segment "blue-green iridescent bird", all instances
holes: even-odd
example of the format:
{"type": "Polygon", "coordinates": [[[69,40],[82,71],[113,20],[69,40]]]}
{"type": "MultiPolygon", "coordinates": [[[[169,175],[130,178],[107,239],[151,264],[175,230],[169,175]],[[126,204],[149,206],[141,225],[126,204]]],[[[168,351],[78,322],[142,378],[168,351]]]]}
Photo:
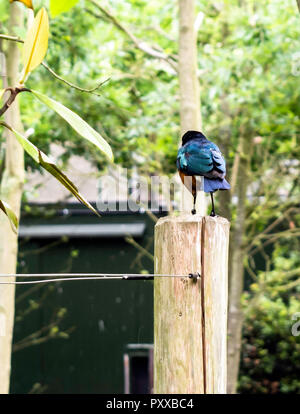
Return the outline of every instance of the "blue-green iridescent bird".
{"type": "Polygon", "coordinates": [[[196,214],[195,206],[197,194],[197,185],[196,176],[204,176],[204,191],[211,194],[212,207],[211,216],[215,216],[213,193],[218,190],[230,190],[230,184],[225,180],[226,172],[226,164],[221,152],[217,145],[210,141],[201,132],[192,130],[186,132],[182,137],[182,145],[178,152],[176,164],[182,181],[183,183],[191,192],[194,198],[194,206],[191,214],[196,214]]]}

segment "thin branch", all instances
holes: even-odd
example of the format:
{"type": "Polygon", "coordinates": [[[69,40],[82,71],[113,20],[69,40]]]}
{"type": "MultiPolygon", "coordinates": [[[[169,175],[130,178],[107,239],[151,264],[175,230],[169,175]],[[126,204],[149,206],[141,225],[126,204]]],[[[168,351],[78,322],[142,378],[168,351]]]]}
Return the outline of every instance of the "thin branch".
{"type": "Polygon", "coordinates": [[[15,302],[16,303],[22,302],[26,297],[30,296],[36,291],[42,288],[42,285],[37,285],[30,288],[31,289],[26,289],[22,294],[18,294],[16,297],[15,302]]]}
{"type": "Polygon", "coordinates": [[[153,214],[151,210],[149,210],[149,207],[148,209],[146,205],[145,209],[146,213],[155,224],[158,220],[158,218],[154,213],[153,214]]]}
{"type": "Polygon", "coordinates": [[[20,92],[29,91],[29,89],[21,87],[22,88],[16,87],[14,88],[11,87],[7,88],[4,90],[10,92],[10,94],[8,98],[4,104],[0,109],[0,116],[2,116],[10,107],[20,92]]]}
{"type": "Polygon", "coordinates": [[[297,212],[299,209],[295,207],[291,207],[287,210],[278,218],[266,228],[264,230],[261,234],[269,233],[272,230],[282,221],[286,218],[285,216],[290,214],[293,211],[297,212]]]}
{"type": "MultiPolygon", "coordinates": [[[[300,279],[298,279],[294,281],[284,285],[277,287],[277,291],[285,291],[293,288],[299,285],[300,283],[300,279]]],[[[298,273],[300,273],[300,269],[298,269],[298,273]]]]}
{"type": "Polygon", "coordinates": [[[45,62],[42,62],[42,64],[45,68],[47,70],[57,79],[61,81],[71,87],[82,92],[89,93],[93,94],[97,96],[101,96],[102,95],[98,94],[94,92],[101,87],[104,84],[110,80],[110,77],[109,77],[103,81],[102,81],[93,88],[89,89],[82,88],[68,81],[60,76],[51,69],[45,62]]]}
{"type": "Polygon", "coordinates": [[[276,282],[276,277],[280,276],[281,273],[283,275],[285,279],[288,279],[295,276],[300,275],[300,267],[297,268],[286,272],[280,272],[276,273],[276,275],[274,279],[268,281],[267,284],[265,281],[263,284],[259,283],[259,289],[254,296],[253,296],[248,305],[248,310],[250,306],[255,306],[255,304],[258,300],[260,295],[264,292],[264,288],[271,289],[273,292],[275,288],[278,292],[282,291],[286,291],[295,287],[299,285],[300,284],[300,280],[299,278],[293,281],[280,286],[272,286],[272,282],[276,282]]]}
{"type": "Polygon", "coordinates": [[[285,231],[281,232],[283,233],[279,233],[273,237],[269,237],[271,238],[262,243],[257,247],[248,253],[248,254],[253,256],[256,253],[263,247],[263,248],[271,244],[276,242],[279,239],[286,236],[286,237],[290,237],[291,235],[295,237],[300,235],[300,232],[293,232],[289,230],[285,231]]]}
{"type": "Polygon", "coordinates": [[[117,28],[121,31],[126,34],[128,38],[132,41],[137,48],[142,51],[146,54],[152,57],[166,61],[173,69],[177,71],[177,63],[175,59],[171,56],[159,50],[160,48],[151,47],[147,43],[136,38],[134,34],[127,28],[123,24],[119,22],[115,16],[96,1],[94,0],[89,0],[89,1],[103,13],[105,17],[109,19],[115,26],[117,28]]]}
{"type": "Polygon", "coordinates": [[[51,338],[52,340],[53,336],[49,335],[46,335],[46,336],[39,338],[30,340],[26,342],[25,340],[23,343],[17,343],[12,346],[12,352],[17,352],[21,350],[30,346],[37,345],[39,345],[45,342],[51,338]]]}
{"type": "MultiPolygon", "coordinates": [[[[42,66],[57,79],[71,87],[82,92],[89,93],[93,94],[97,96],[101,96],[98,94],[94,92],[102,86],[102,85],[110,80],[110,77],[101,82],[94,87],[90,89],[81,88],[73,83],[66,80],[59,75],[44,62],[41,62],[42,66]]],[[[4,39],[6,40],[13,41],[21,43],[24,43],[24,40],[20,39],[19,37],[0,34],[0,39],[4,39]]]]}
{"type": "Polygon", "coordinates": [[[160,25],[152,25],[144,30],[151,31],[155,30],[159,35],[164,37],[168,40],[172,42],[176,42],[177,40],[171,36],[166,32],[162,29],[160,25]]]}
{"type": "Polygon", "coordinates": [[[134,237],[129,236],[127,237],[125,237],[126,242],[127,242],[132,245],[139,250],[139,251],[144,253],[150,260],[154,261],[154,256],[138,243],[132,238],[134,237]]]}
{"type": "Polygon", "coordinates": [[[254,281],[257,281],[257,276],[250,266],[249,263],[246,263],[245,266],[246,269],[254,281]]]}
{"type": "Polygon", "coordinates": [[[27,341],[21,341],[13,345],[12,350],[14,352],[16,352],[33,345],[39,345],[51,339],[62,338],[67,340],[67,336],[64,338],[60,335],[63,333],[65,335],[68,335],[75,329],[71,328],[69,330],[65,331],[60,331],[54,334],[50,333],[44,336],[39,337],[39,338],[30,339],[27,341]]]}
{"type": "Polygon", "coordinates": [[[1,34],[0,35],[0,39],[3,39],[17,42],[21,43],[25,43],[24,42],[21,38],[14,36],[7,35],[1,34]]]}
{"type": "MultiPolygon", "coordinates": [[[[288,215],[292,212],[296,212],[295,213],[299,211],[299,209],[295,207],[290,207],[279,217],[275,220],[260,233],[254,237],[253,237],[246,250],[246,251],[250,251],[255,244],[258,242],[263,238],[269,237],[273,238],[274,236],[275,235],[282,234],[287,231],[286,230],[282,232],[276,233],[269,233],[284,220],[285,220],[288,215]]],[[[296,230],[294,229],[287,230],[289,231],[292,230],[296,230]]]]}
{"type": "Polygon", "coordinates": [[[44,326],[30,334],[23,338],[14,345],[17,345],[22,344],[25,342],[26,342],[39,338],[43,333],[47,331],[51,331],[52,328],[58,325],[59,321],[63,318],[57,318],[52,322],[45,326],[44,326]]]}
{"type": "Polygon", "coordinates": [[[275,233],[268,234],[262,235],[262,239],[280,238],[283,237],[287,236],[287,237],[291,235],[293,236],[297,235],[296,236],[300,234],[300,229],[299,227],[295,227],[295,228],[285,230],[275,233]]]}
{"type": "Polygon", "coordinates": [[[289,279],[300,274],[300,267],[298,267],[298,268],[287,271],[283,273],[285,279],[289,279]]]}
{"type": "MultiPolygon", "coordinates": [[[[136,268],[134,267],[139,266],[143,269],[142,260],[145,254],[144,251],[139,251],[135,258],[132,262],[130,266],[130,268],[136,268]]],[[[149,237],[148,241],[144,249],[148,251],[153,243],[153,237],[149,237]]]]}
{"type": "Polygon", "coordinates": [[[238,146],[234,159],[231,175],[230,179],[231,187],[231,192],[234,196],[236,185],[238,172],[239,168],[240,160],[242,152],[243,145],[243,141],[242,137],[239,137],[239,141],[238,146]]]}

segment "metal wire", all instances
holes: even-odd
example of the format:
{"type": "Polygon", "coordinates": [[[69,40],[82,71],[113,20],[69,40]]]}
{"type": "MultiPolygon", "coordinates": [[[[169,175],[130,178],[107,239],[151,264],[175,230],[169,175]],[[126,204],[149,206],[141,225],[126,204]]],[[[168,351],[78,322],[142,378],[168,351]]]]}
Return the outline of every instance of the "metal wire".
{"type": "Polygon", "coordinates": [[[118,278],[129,277],[153,277],[151,276],[158,277],[188,277],[188,275],[182,275],[160,274],[150,274],[138,273],[134,274],[126,273],[116,273],[112,274],[108,273],[26,273],[22,274],[0,274],[0,277],[94,277],[105,278],[110,277],[114,278],[120,277],[118,278]]]}
{"type": "Polygon", "coordinates": [[[0,274],[0,278],[5,278],[9,277],[14,278],[30,278],[41,277],[50,278],[52,279],[47,279],[24,281],[0,281],[0,285],[3,284],[7,285],[9,284],[13,285],[22,284],[32,284],[45,283],[66,281],[83,280],[147,280],[153,280],[154,277],[175,277],[184,278],[188,277],[194,279],[200,276],[197,274],[181,275],[159,274],[114,274],[92,273],[52,273],[44,274],[32,273],[30,274],[0,274]]]}
{"type": "MultiPolygon", "coordinates": [[[[0,285],[14,285],[23,284],[21,285],[28,284],[38,284],[42,283],[59,282],[63,281],[82,280],[95,280],[104,279],[101,277],[82,277],[84,278],[79,277],[75,277],[73,278],[69,277],[69,278],[46,279],[42,280],[21,281],[11,282],[12,281],[6,282],[0,282],[0,285]]],[[[123,279],[120,277],[113,277],[111,278],[104,278],[107,279],[123,279]]]]}

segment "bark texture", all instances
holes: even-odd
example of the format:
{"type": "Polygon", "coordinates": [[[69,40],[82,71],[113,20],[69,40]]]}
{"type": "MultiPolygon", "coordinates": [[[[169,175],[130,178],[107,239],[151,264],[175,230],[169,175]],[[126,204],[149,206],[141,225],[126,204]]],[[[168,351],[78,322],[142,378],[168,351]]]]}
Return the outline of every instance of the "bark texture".
{"type": "MultiPolygon", "coordinates": [[[[20,216],[20,207],[23,188],[24,176],[24,154],[22,148],[10,131],[0,131],[6,137],[5,166],[1,181],[0,198],[8,202],[18,217],[20,216]]],[[[0,394],[9,393],[12,336],[13,332],[15,297],[15,289],[13,285],[1,285],[0,290],[0,394]]],[[[0,273],[10,274],[16,272],[18,241],[17,235],[13,232],[5,215],[1,213],[0,218],[0,273]]],[[[10,86],[15,86],[18,80],[19,58],[19,45],[15,42],[9,42],[6,53],[6,79],[3,80],[10,86]]],[[[9,109],[5,114],[5,122],[22,133],[22,128],[18,98],[17,98],[9,109]]],[[[23,14],[22,7],[16,3],[10,4],[10,16],[9,27],[13,35],[15,34],[14,29],[23,25],[23,14]]],[[[0,281],[6,281],[2,277],[0,281]]],[[[8,279],[12,282],[12,277],[8,279]]]]}
{"type": "Polygon", "coordinates": [[[200,90],[197,72],[197,50],[196,33],[194,28],[195,16],[195,7],[194,0],[179,0],[179,74],[180,96],[180,118],[181,134],[182,134],[191,129],[200,130],[202,126],[200,104],[200,90]]]}
{"type": "MultiPolygon", "coordinates": [[[[180,123],[181,137],[187,130],[202,130],[200,87],[198,78],[197,49],[197,34],[194,27],[195,19],[195,0],[179,0],[179,46],[178,61],[180,100],[180,123]]],[[[183,185],[182,190],[182,207],[183,211],[191,211],[192,208],[193,198],[189,191],[183,185]]],[[[198,191],[196,208],[198,213],[202,215],[206,215],[206,200],[203,191],[198,191]]]]}
{"type": "Polygon", "coordinates": [[[250,169],[249,161],[251,157],[251,142],[243,133],[240,138],[238,153],[236,155],[236,160],[231,178],[233,183],[239,183],[233,188],[236,188],[235,194],[238,199],[235,224],[232,230],[230,241],[229,268],[229,298],[228,321],[228,369],[227,392],[231,394],[236,393],[237,383],[239,370],[242,335],[243,313],[241,307],[241,296],[243,291],[244,277],[244,251],[243,238],[245,231],[246,205],[247,189],[249,179],[250,169]]]}

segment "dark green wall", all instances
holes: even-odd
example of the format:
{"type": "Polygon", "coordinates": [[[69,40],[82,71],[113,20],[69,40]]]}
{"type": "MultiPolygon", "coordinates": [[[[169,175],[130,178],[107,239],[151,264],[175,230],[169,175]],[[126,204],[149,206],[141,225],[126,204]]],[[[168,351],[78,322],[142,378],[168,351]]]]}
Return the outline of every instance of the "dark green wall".
{"type": "MultiPolygon", "coordinates": [[[[17,286],[16,295],[17,300],[14,342],[16,344],[25,337],[51,322],[51,318],[59,308],[66,308],[67,312],[61,324],[61,330],[73,329],[68,339],[56,338],[39,345],[33,345],[13,353],[12,364],[11,393],[28,393],[37,382],[45,387],[45,393],[122,393],[124,389],[123,370],[123,353],[127,343],[153,343],[153,281],[114,281],[81,281],[53,283],[49,289],[49,285],[17,286]],[[22,318],[22,312],[28,312],[30,300],[39,301],[45,294],[41,307],[30,312],[22,318]],[[30,289],[26,298],[20,296],[30,289]]],[[[53,240],[20,240],[19,272],[25,273],[36,272],[40,273],[60,272],[137,273],[143,269],[153,273],[153,262],[146,256],[139,260],[137,249],[121,238],[84,238],[65,241],[53,240]]],[[[35,209],[23,216],[21,224],[49,223],[100,223],[98,218],[79,210],[68,216],[58,215],[60,211],[47,207],[41,211],[33,215],[35,209]]],[[[153,234],[154,222],[145,214],[124,214],[105,214],[100,220],[104,223],[125,223],[142,221],[146,223],[146,231],[143,237],[136,240],[145,247],[149,246],[153,252],[153,234]]]]}

